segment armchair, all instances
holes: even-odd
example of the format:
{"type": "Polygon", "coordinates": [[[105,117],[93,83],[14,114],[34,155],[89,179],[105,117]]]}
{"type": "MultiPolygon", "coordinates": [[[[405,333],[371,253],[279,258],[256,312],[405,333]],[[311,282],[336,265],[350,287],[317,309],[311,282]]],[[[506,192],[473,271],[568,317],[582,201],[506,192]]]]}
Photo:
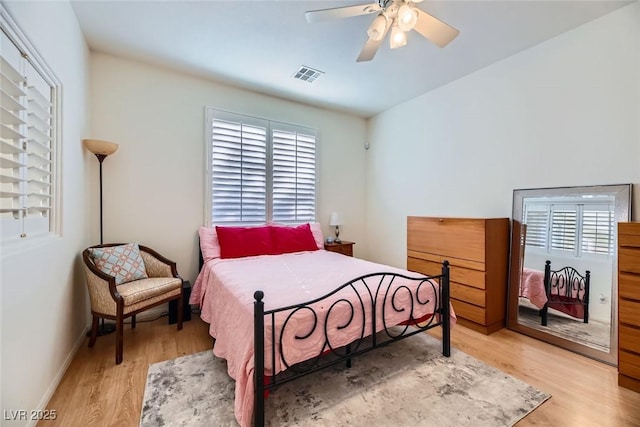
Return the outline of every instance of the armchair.
{"type": "MultiPolygon", "coordinates": [[[[89,348],[93,347],[97,336],[98,322],[100,318],[115,320],[116,330],[116,364],[120,364],[123,359],[123,333],[124,319],[131,316],[131,327],[136,328],[136,314],[145,310],[172,300],[178,300],[177,325],[178,330],[182,330],[183,310],[182,280],[177,272],[176,263],[167,259],[150,248],[140,245],[135,245],[139,250],[139,255],[144,263],[140,263],[144,278],[128,278],[125,282],[116,274],[107,274],[104,268],[99,266],[96,262],[96,253],[104,253],[126,244],[112,244],[96,245],[84,250],[82,255],[91,304],[92,324],[89,342],[89,348]]],[[[114,271],[118,271],[119,266],[115,266],[114,271]]]]}

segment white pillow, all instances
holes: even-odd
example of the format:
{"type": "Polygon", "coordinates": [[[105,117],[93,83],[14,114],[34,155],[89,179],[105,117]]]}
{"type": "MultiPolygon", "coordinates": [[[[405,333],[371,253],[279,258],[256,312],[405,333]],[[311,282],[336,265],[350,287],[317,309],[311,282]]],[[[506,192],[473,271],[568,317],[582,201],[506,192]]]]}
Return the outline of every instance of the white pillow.
{"type": "Polygon", "coordinates": [[[318,247],[318,249],[324,249],[324,239],[323,234],[320,223],[315,222],[317,223],[310,223],[310,228],[314,238],[318,247]]]}

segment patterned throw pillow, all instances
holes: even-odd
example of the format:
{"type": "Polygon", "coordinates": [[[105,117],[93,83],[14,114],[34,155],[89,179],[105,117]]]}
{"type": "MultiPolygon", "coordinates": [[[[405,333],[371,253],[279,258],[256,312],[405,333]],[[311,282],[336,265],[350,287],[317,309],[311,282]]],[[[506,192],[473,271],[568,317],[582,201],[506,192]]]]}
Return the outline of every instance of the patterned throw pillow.
{"type": "Polygon", "coordinates": [[[95,264],[102,272],[115,277],[116,285],[140,279],[148,278],[146,270],[137,242],[124,245],[89,249],[89,252],[92,257],[95,264]]]}

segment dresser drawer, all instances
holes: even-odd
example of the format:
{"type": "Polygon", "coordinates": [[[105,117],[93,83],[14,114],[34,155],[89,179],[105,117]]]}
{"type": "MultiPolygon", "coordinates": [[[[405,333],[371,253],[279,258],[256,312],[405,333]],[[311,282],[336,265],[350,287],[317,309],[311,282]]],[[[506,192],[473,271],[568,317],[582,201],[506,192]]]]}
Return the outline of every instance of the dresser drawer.
{"type": "Polygon", "coordinates": [[[353,248],[354,242],[343,241],[339,243],[332,242],[334,243],[324,243],[324,249],[331,252],[338,253],[349,256],[353,256],[353,248]]]}
{"type": "Polygon", "coordinates": [[[618,267],[620,271],[625,272],[640,273],[640,249],[620,247],[618,255],[618,267]]]}
{"type": "MultiPolygon", "coordinates": [[[[640,327],[640,303],[631,300],[627,300],[623,298],[619,298],[619,303],[618,313],[619,319],[619,323],[622,323],[635,326],[640,327]]],[[[640,335],[640,329],[637,333],[640,335]]]]}
{"type": "Polygon", "coordinates": [[[638,228],[637,223],[622,222],[618,224],[618,241],[619,246],[631,246],[640,247],[640,228],[638,228]]]}
{"type": "MultiPolygon", "coordinates": [[[[486,286],[486,275],[484,271],[475,270],[456,266],[450,264],[450,282],[455,282],[476,288],[484,290],[486,286]]],[[[442,263],[423,259],[413,258],[411,257],[407,259],[407,269],[427,275],[440,275],[442,271],[442,263]]]]}
{"type": "Polygon", "coordinates": [[[640,302],[640,276],[626,273],[620,271],[619,278],[619,286],[618,284],[619,292],[619,297],[626,298],[636,300],[640,302]]]}
{"type": "Polygon", "coordinates": [[[463,318],[482,325],[486,325],[486,313],[485,309],[462,301],[452,298],[451,303],[453,306],[455,313],[457,317],[463,318]]]}
{"type": "Polygon", "coordinates": [[[454,282],[450,282],[450,294],[452,298],[470,303],[477,306],[485,308],[486,304],[485,300],[486,298],[484,290],[482,290],[454,282]]]}
{"type": "Polygon", "coordinates": [[[408,225],[407,246],[408,250],[438,254],[446,258],[451,257],[483,262],[485,258],[485,221],[478,219],[449,218],[413,217],[408,217],[408,225]],[[421,238],[421,236],[428,236],[428,238],[421,238]]]}
{"type": "Polygon", "coordinates": [[[438,275],[442,274],[442,264],[437,262],[424,260],[425,259],[411,258],[411,257],[407,259],[407,270],[413,271],[429,276],[438,275]]]}
{"type": "Polygon", "coordinates": [[[342,246],[329,249],[329,250],[333,252],[338,253],[349,256],[353,256],[353,250],[352,246],[348,245],[342,245],[342,246]]]}
{"type": "Polygon", "coordinates": [[[633,352],[640,354],[640,329],[635,328],[620,324],[619,327],[619,344],[620,350],[625,350],[633,352]]]}
{"type": "Polygon", "coordinates": [[[452,282],[455,282],[483,290],[486,288],[486,276],[484,271],[473,270],[471,269],[454,266],[450,267],[450,278],[452,282]]]}
{"type": "Polygon", "coordinates": [[[640,355],[630,353],[623,351],[619,351],[619,372],[625,375],[635,378],[640,378],[640,355]]]}

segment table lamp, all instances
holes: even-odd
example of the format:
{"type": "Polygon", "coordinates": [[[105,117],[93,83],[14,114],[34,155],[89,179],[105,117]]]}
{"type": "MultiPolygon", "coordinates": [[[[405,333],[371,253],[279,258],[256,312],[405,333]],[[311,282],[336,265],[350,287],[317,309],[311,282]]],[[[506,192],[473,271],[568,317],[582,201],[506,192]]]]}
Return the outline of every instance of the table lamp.
{"type": "Polygon", "coordinates": [[[339,228],[342,224],[341,214],[334,212],[331,214],[330,221],[330,226],[335,226],[335,237],[336,235],[334,242],[337,243],[341,243],[341,241],[339,238],[339,228]]]}

